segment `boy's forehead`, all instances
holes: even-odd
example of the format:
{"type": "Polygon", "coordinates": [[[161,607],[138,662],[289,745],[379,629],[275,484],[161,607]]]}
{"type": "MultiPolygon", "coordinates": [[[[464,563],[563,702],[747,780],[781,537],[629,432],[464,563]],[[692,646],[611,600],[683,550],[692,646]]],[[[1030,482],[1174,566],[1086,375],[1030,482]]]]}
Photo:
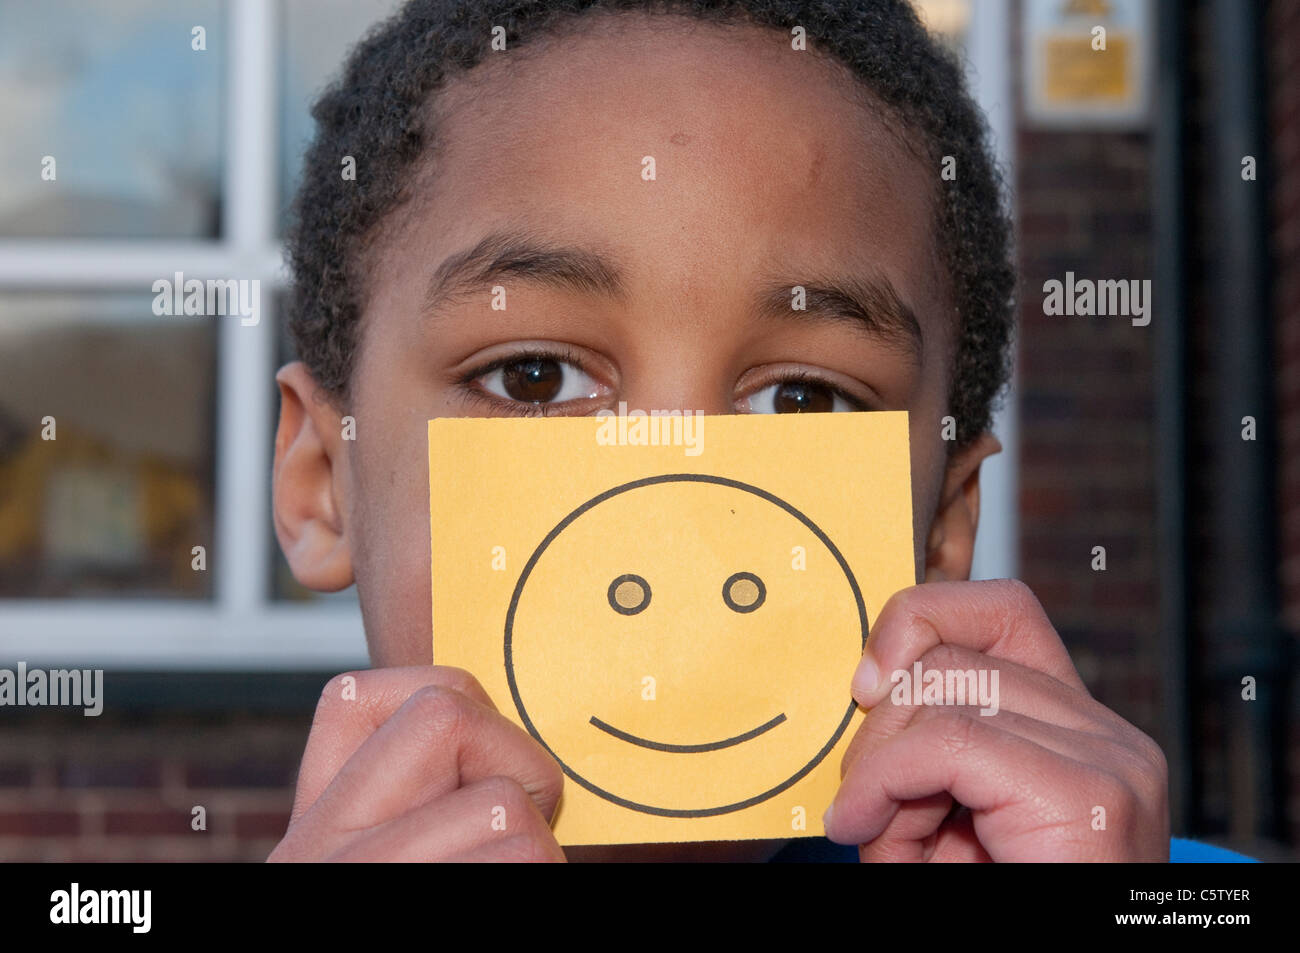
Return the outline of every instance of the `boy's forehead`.
{"type": "Polygon", "coordinates": [[[438,94],[433,112],[434,144],[425,197],[412,212],[420,229],[436,224],[420,257],[426,270],[508,224],[623,251],[632,269],[658,270],[680,295],[717,293],[720,281],[748,282],[759,270],[882,275],[920,318],[929,346],[941,344],[946,282],[935,247],[933,203],[938,171],[925,168],[842,67],[808,51],[795,51],[781,32],[748,26],[723,28],[670,17],[654,23],[623,19],[614,27],[568,31],[511,52],[498,53],[438,94]]]}

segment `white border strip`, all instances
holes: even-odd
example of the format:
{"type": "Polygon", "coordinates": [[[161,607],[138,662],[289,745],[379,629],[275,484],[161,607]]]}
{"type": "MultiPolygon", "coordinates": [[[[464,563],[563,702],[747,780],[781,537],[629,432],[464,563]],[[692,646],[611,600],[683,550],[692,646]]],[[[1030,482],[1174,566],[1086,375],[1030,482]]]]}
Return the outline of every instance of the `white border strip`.
{"type": "MultiPolygon", "coordinates": [[[[979,523],[971,579],[1015,578],[1019,571],[1018,476],[1019,460],[1018,409],[1019,400],[1017,375],[1014,369],[1002,408],[992,427],[1003,445],[1003,452],[986,461],[981,468],[979,523]]],[[[1003,169],[1014,200],[1015,148],[1015,104],[1011,70],[1011,32],[1013,28],[1010,0],[973,0],[968,37],[969,80],[973,95],[986,114],[997,160],[1003,169]]]]}
{"type": "Polygon", "coordinates": [[[56,606],[45,600],[6,601],[0,611],[0,667],[11,667],[20,660],[32,666],[122,669],[241,670],[342,670],[369,667],[360,612],[333,606],[269,606],[245,615],[216,613],[206,604],[187,605],[176,601],[76,602],[56,606]]]}
{"type": "MultiPolygon", "coordinates": [[[[270,582],[268,544],[262,528],[268,526],[267,486],[270,478],[270,412],[268,396],[271,386],[275,316],[267,294],[261,296],[262,321],[249,327],[229,316],[219,319],[217,464],[214,550],[209,553],[218,606],[225,617],[255,612],[266,598],[270,582]]],[[[278,89],[273,63],[275,24],[272,5],[258,0],[233,0],[229,7],[229,43],[226,121],[231,148],[225,170],[224,194],[230,197],[224,207],[223,233],[238,257],[252,258],[271,242],[274,153],[272,102],[278,89]]]]}

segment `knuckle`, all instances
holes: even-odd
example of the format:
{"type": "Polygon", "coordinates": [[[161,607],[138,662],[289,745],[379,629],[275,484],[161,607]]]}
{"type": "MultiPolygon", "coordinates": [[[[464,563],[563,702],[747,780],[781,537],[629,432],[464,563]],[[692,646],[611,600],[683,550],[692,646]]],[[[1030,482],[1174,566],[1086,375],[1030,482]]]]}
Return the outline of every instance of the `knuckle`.
{"type": "Polygon", "coordinates": [[[1038,604],[1037,598],[1030,587],[1020,579],[1012,578],[1008,579],[997,580],[992,583],[999,587],[1009,601],[1016,604],[1038,604]]]}
{"type": "Polygon", "coordinates": [[[450,666],[434,666],[434,671],[441,675],[444,687],[466,695],[484,691],[478,680],[468,671],[462,668],[450,666]]]}
{"type": "Polygon", "coordinates": [[[524,836],[544,842],[550,836],[550,826],[535,810],[530,809],[530,805],[526,805],[515,811],[516,817],[512,819],[512,823],[507,824],[507,830],[511,835],[524,836]]]}
{"type": "Polygon", "coordinates": [[[1167,796],[1168,786],[1168,761],[1163,749],[1151,738],[1144,733],[1139,732],[1136,746],[1140,771],[1139,783],[1149,796],[1167,796]]]}
{"type": "Polygon", "coordinates": [[[361,671],[349,671],[337,674],[330,678],[323,687],[319,696],[317,706],[318,710],[324,708],[330,708],[342,701],[345,691],[349,684],[347,680],[351,679],[353,684],[359,682],[365,674],[361,671]]]}
{"type": "Polygon", "coordinates": [[[459,693],[441,686],[427,685],[416,690],[408,699],[404,707],[408,707],[428,729],[436,737],[454,736],[461,731],[466,714],[468,700],[459,693]]]}
{"type": "Polygon", "coordinates": [[[907,616],[914,615],[924,593],[919,591],[921,586],[913,586],[897,591],[890,596],[882,607],[875,621],[877,626],[883,622],[888,624],[897,616],[907,616]]]}
{"type": "Polygon", "coordinates": [[[1111,740],[1114,752],[1112,761],[1117,771],[1130,780],[1135,788],[1148,794],[1167,788],[1168,765],[1164,750],[1149,736],[1129,723],[1123,723],[1111,740]]]}
{"type": "Polygon", "coordinates": [[[1006,601],[1009,615],[1035,621],[1039,626],[1045,624],[1050,628],[1050,622],[1041,603],[1031,588],[1020,579],[1007,579],[995,581],[1002,586],[1003,597],[1006,601]]]}
{"type": "Polygon", "coordinates": [[[564,776],[562,770],[549,755],[542,753],[538,762],[540,773],[530,777],[529,784],[525,791],[532,791],[530,798],[540,799],[534,802],[541,804],[552,801],[557,802],[563,791],[564,785],[564,776]]]}
{"type": "Polygon", "coordinates": [[[1130,807],[1135,797],[1134,793],[1126,782],[1121,777],[1104,771],[1096,776],[1092,789],[1099,805],[1104,806],[1111,822],[1122,822],[1130,812],[1130,807]]]}
{"type": "Polygon", "coordinates": [[[1128,784],[1121,779],[1109,776],[1099,789],[1099,803],[1106,806],[1107,816],[1107,828],[1126,840],[1141,836],[1141,814],[1137,795],[1128,784]]]}
{"type": "Polygon", "coordinates": [[[328,680],[322,688],[318,698],[313,720],[313,727],[336,719],[340,714],[352,711],[352,706],[344,699],[362,679],[365,673],[357,671],[350,671],[337,674],[328,680]],[[349,684],[348,679],[354,680],[349,684]]]}
{"type": "Polygon", "coordinates": [[[558,762],[543,748],[539,753],[542,781],[546,787],[558,790],[564,786],[564,774],[558,762]]]}
{"type": "Polygon", "coordinates": [[[1153,739],[1144,733],[1139,733],[1139,748],[1146,762],[1150,765],[1152,772],[1162,778],[1168,777],[1168,762],[1165,753],[1160,745],[1153,739]]]}
{"type": "Polygon", "coordinates": [[[494,775],[480,782],[480,794],[493,805],[503,807],[506,812],[506,826],[508,830],[516,830],[528,823],[535,812],[529,810],[532,801],[522,786],[512,778],[502,775],[494,775]]]}

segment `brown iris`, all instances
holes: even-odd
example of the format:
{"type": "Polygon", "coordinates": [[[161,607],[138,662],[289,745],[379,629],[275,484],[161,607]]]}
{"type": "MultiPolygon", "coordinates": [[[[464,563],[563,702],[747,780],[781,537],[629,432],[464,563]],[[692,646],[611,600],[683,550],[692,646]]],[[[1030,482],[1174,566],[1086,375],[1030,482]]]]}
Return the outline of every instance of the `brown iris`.
{"type": "Polygon", "coordinates": [[[775,413],[828,412],[833,409],[834,401],[833,395],[826,387],[799,381],[788,381],[779,386],[773,398],[775,413]]]}
{"type": "Polygon", "coordinates": [[[538,403],[550,401],[559,393],[563,380],[563,371],[558,361],[544,358],[535,358],[516,362],[503,367],[503,383],[504,389],[510,398],[518,401],[538,403]]]}

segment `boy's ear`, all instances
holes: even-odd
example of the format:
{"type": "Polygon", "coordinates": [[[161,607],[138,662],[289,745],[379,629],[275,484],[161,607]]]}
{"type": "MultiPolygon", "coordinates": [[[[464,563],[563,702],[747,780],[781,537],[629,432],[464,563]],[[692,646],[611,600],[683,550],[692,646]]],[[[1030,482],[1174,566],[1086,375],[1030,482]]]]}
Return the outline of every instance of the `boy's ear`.
{"type": "Polygon", "coordinates": [[[969,580],[979,513],[979,473],[982,462],[1002,449],[1000,442],[991,433],[985,432],[965,448],[953,454],[948,463],[937,510],[933,519],[926,547],[925,582],[969,580]]]}
{"type": "Polygon", "coordinates": [[[278,542],[298,583],[317,591],[338,591],[354,583],[349,542],[344,519],[344,486],[346,478],[341,418],[330,402],[321,398],[318,387],[303,363],[294,361],[280,369],[276,376],[281,398],[273,468],[273,518],[278,542]]]}

